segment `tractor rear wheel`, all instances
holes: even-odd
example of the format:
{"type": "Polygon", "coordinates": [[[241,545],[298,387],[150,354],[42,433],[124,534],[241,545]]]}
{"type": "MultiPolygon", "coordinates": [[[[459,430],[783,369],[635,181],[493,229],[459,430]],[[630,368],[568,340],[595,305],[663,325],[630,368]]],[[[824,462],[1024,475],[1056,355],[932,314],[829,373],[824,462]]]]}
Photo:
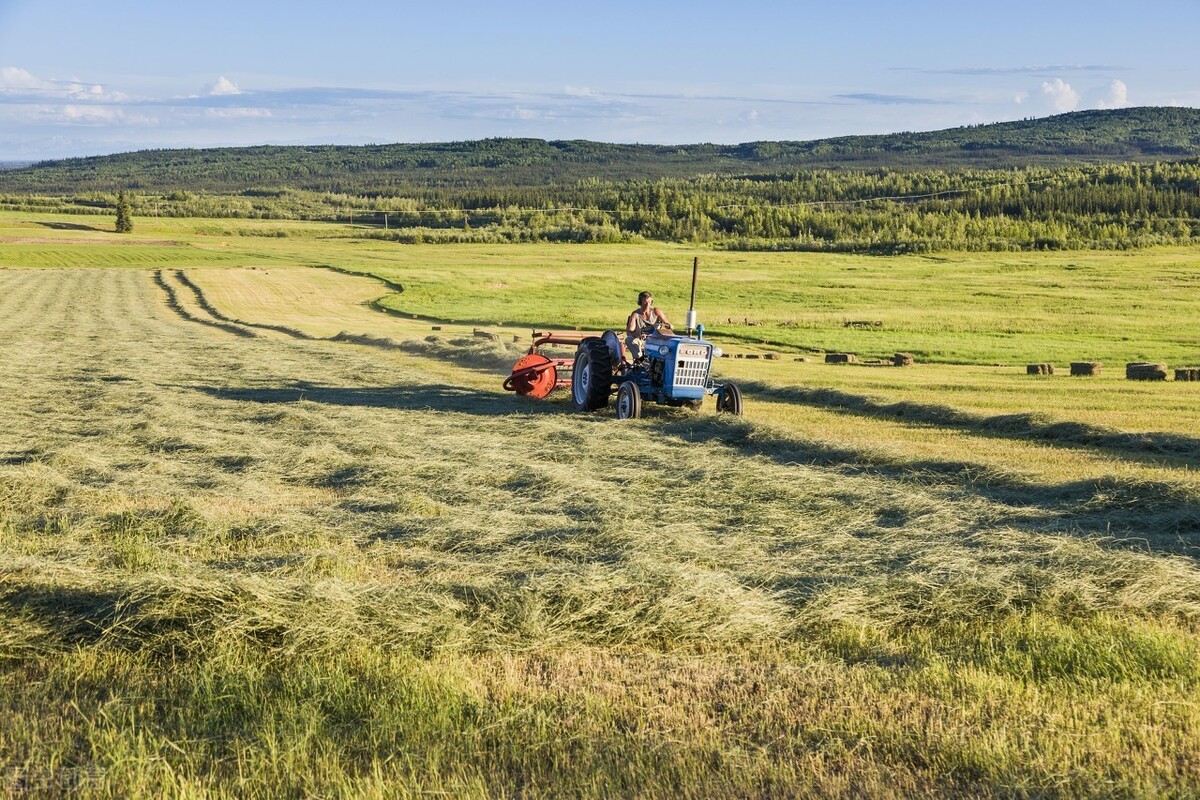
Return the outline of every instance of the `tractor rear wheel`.
{"type": "Polygon", "coordinates": [[[638,419],[641,415],[642,403],[640,389],[634,381],[625,381],[619,386],[616,402],[616,415],[618,419],[638,419]]]}
{"type": "Polygon", "coordinates": [[[572,399],[574,407],[580,411],[593,411],[606,408],[610,399],[613,371],[613,366],[607,344],[599,337],[586,337],[580,344],[576,353],[572,378],[572,399]]]}
{"type": "Polygon", "coordinates": [[[718,412],[730,413],[735,416],[741,416],[743,412],[743,404],[742,395],[739,388],[736,384],[728,383],[723,386],[716,407],[718,412]]]}

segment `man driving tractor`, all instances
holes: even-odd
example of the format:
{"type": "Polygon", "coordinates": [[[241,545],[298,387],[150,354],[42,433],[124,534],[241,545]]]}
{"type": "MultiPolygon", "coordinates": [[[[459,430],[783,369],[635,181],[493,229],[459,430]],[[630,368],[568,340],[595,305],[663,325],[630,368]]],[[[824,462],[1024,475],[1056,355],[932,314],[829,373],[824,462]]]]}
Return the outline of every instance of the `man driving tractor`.
{"type": "Polygon", "coordinates": [[[630,359],[636,362],[643,356],[645,339],[652,333],[673,334],[673,326],[660,309],[654,306],[654,299],[651,292],[645,291],[638,294],[638,307],[630,315],[627,321],[625,343],[630,359]]]}

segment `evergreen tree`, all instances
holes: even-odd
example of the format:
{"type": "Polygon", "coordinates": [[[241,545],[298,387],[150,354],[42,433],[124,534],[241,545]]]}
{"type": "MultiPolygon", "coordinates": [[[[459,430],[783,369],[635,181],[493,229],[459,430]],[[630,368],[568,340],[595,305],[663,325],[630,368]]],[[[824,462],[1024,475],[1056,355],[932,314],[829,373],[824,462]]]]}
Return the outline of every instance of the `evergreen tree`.
{"type": "Polygon", "coordinates": [[[116,207],[116,217],[115,230],[119,233],[128,233],[133,231],[132,208],[126,193],[123,190],[118,192],[116,207]]]}

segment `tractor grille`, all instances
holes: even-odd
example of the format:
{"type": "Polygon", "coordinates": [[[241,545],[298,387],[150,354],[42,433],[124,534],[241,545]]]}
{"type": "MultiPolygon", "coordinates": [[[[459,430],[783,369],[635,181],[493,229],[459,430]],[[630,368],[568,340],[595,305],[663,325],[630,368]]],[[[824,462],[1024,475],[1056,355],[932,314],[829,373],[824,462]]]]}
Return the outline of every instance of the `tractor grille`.
{"type": "Polygon", "coordinates": [[[675,387],[690,387],[705,388],[707,383],[707,375],[708,363],[707,358],[701,360],[685,359],[679,358],[676,362],[674,381],[675,387]]]}

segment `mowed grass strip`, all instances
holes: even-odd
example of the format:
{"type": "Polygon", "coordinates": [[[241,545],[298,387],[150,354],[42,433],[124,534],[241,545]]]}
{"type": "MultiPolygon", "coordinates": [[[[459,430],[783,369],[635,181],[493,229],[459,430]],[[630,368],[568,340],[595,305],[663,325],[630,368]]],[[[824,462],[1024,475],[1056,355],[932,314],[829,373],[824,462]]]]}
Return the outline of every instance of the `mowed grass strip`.
{"type": "MultiPolygon", "coordinates": [[[[1048,530],[1069,526],[1090,534],[1129,537],[1130,545],[1163,547],[1181,552],[1195,552],[1194,533],[1200,525],[1200,488],[1193,468],[1200,462],[1200,439],[1191,435],[1197,421],[1192,384],[1148,384],[1125,381],[1122,375],[1044,380],[1003,368],[924,364],[905,369],[722,359],[716,369],[748,392],[758,433],[743,445],[746,451],[786,463],[818,464],[843,471],[898,475],[915,482],[921,475],[953,492],[967,490],[1016,507],[1015,516],[1040,517],[1048,530]]],[[[234,314],[272,325],[327,331],[339,317],[369,334],[366,341],[474,365],[479,372],[456,377],[481,390],[494,390],[520,352],[517,344],[474,344],[445,331],[426,341],[403,338],[407,332],[426,340],[426,326],[361,308],[357,293],[366,290],[353,278],[322,270],[213,270],[194,271],[193,277],[234,314]],[[320,295],[310,310],[305,297],[320,295]]]]}
{"type": "Polygon", "coordinates": [[[1070,526],[1014,513],[1013,503],[916,469],[859,474],[833,462],[800,463],[790,457],[795,441],[755,422],[667,412],[626,426],[496,392],[489,377],[404,351],[268,336],[246,338],[180,318],[147,273],[125,270],[0,272],[0,387],[6,393],[0,447],[0,705],[0,770],[17,790],[272,796],[284,793],[720,796],[820,794],[1187,794],[1200,761],[1196,703],[1200,574],[1193,560],[1162,549],[1134,552],[1070,526]]]}

